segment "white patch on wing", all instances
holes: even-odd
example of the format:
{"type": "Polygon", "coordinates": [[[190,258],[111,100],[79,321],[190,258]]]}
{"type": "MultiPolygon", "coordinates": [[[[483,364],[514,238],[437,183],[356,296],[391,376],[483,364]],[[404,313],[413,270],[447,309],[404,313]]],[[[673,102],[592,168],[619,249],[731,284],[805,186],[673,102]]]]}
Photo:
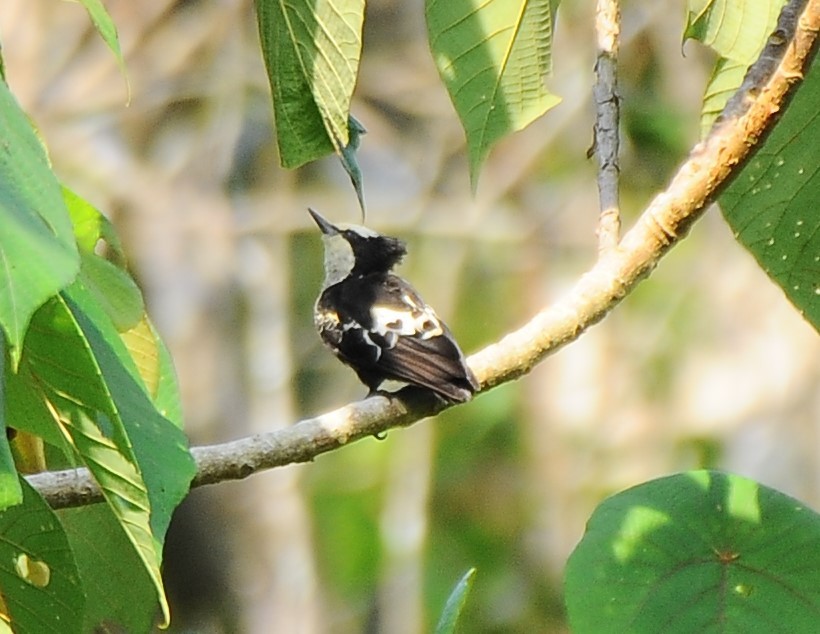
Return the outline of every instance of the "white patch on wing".
{"type": "Polygon", "coordinates": [[[362,330],[362,336],[364,341],[369,345],[374,348],[376,352],[376,356],[375,361],[378,361],[381,356],[382,352],[382,348],[377,344],[373,342],[368,331],[363,329],[362,330]]]}
{"type": "MultiPolygon", "coordinates": [[[[373,331],[383,336],[395,345],[395,336],[417,336],[424,340],[443,335],[444,331],[441,323],[434,311],[428,306],[419,307],[416,302],[410,300],[408,307],[404,309],[380,305],[374,305],[371,309],[371,316],[373,320],[373,331]]],[[[411,299],[404,295],[403,299],[411,299]]]]}
{"type": "Polygon", "coordinates": [[[407,293],[402,294],[402,299],[406,304],[414,309],[421,309],[421,308],[411,295],[407,293]]]}

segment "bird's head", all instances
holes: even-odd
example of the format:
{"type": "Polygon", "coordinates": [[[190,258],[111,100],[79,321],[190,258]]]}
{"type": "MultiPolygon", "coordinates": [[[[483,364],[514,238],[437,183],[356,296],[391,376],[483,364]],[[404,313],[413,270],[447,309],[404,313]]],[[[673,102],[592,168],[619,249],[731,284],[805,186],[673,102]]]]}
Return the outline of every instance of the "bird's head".
{"type": "Polygon", "coordinates": [[[325,252],[325,278],[324,289],[351,275],[363,275],[388,271],[399,262],[406,253],[406,245],[397,238],[382,235],[363,226],[342,224],[334,225],[313,209],[309,209],[310,214],[322,232],[325,252]]]}

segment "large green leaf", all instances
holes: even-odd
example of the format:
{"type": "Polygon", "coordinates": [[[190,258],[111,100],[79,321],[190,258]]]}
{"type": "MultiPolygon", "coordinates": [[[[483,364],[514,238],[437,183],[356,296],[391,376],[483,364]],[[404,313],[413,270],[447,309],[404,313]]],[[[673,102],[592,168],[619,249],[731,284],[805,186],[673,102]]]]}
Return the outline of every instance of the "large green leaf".
{"type": "Polygon", "coordinates": [[[0,515],[0,587],[15,634],[81,634],[85,631],[82,627],[85,599],[74,557],[60,523],[52,510],[26,482],[22,480],[23,504],[3,511],[0,515]]]}
{"type": "Polygon", "coordinates": [[[429,40],[435,63],[453,102],[466,134],[469,149],[471,180],[475,188],[481,166],[493,144],[506,135],[523,128],[558,103],[560,99],[547,91],[544,81],[551,68],[551,48],[554,13],[558,3],[545,0],[426,0],[426,15],[429,40]]]}
{"type": "Polygon", "coordinates": [[[80,508],[59,510],[57,514],[63,526],[74,555],[79,573],[87,599],[83,632],[149,632],[156,619],[156,590],[152,581],[123,531],[119,529],[118,520],[107,505],[100,504],[80,508]],[[125,583],[111,580],[128,580],[125,583]]]}
{"type": "Polygon", "coordinates": [[[820,108],[820,63],[816,59],[783,116],[758,151],[719,198],[721,209],[737,238],[754,256],[767,273],[783,290],[790,300],[816,329],[820,330],[820,163],[820,108]]]}
{"type": "MultiPolygon", "coordinates": [[[[16,390],[29,390],[29,396],[19,399],[33,409],[38,401],[44,404],[34,412],[42,417],[44,410],[99,483],[111,511],[142,562],[142,566],[154,585],[158,600],[168,616],[159,568],[162,545],[172,511],[186,493],[194,468],[181,430],[158,413],[151,401],[134,362],[109,318],[94,301],[92,296],[79,281],[37,312],[26,342],[16,390]]],[[[21,419],[19,424],[25,429],[29,422],[21,419]]]]}
{"type": "MultiPolygon", "coordinates": [[[[105,339],[118,358],[120,364],[143,389],[161,415],[181,429],[182,420],[179,390],[170,354],[142,309],[143,303],[141,293],[125,270],[125,255],[113,226],[97,209],[68,189],[64,189],[65,200],[69,210],[77,242],[84,259],[94,258],[109,265],[101,270],[99,264],[81,270],[80,281],[92,292],[83,294],[85,309],[100,329],[106,330],[105,339]],[[114,292],[102,293],[103,289],[113,285],[105,279],[116,268],[115,282],[122,277],[126,284],[114,284],[114,292]],[[114,262],[103,260],[94,253],[101,241],[105,243],[108,255],[114,262]],[[110,328],[111,322],[119,331],[125,326],[129,326],[136,317],[137,322],[125,331],[116,333],[110,328]],[[98,301],[101,294],[107,295],[103,301],[98,301]]],[[[21,377],[7,371],[6,378],[8,389],[7,408],[20,426],[57,447],[65,449],[65,443],[43,401],[36,392],[37,381],[29,374],[21,377]]],[[[168,443],[158,438],[163,446],[168,443]]]]}
{"type": "Polygon", "coordinates": [[[108,380],[93,352],[90,338],[95,336],[83,316],[60,297],[38,311],[26,342],[23,364],[38,387],[42,399],[68,441],[98,482],[106,500],[153,580],[164,612],[167,611],[159,568],[161,553],[152,534],[150,523],[151,508],[145,483],[132,450],[122,418],[129,411],[119,409],[111,391],[119,388],[108,380]]]}
{"type": "Polygon", "coordinates": [[[0,137],[2,144],[0,155],[0,327],[5,333],[13,370],[19,361],[23,338],[32,315],[37,308],[73,280],[79,270],[79,259],[70,222],[57,181],[51,170],[43,148],[33,129],[4,82],[0,80],[0,137]]]}
{"type": "Polygon", "coordinates": [[[334,151],[340,153],[348,144],[348,117],[351,98],[357,77],[362,41],[361,35],[364,16],[364,0],[318,0],[290,3],[279,0],[256,0],[257,16],[262,50],[272,91],[281,164],[291,169],[334,151]]]}
{"type": "Polygon", "coordinates": [[[814,632],[820,620],[820,517],[796,500],[744,478],[716,472],[699,471],[659,479],[622,492],[600,504],[589,521],[586,533],[568,561],[565,581],[567,606],[572,631],[578,634],[609,632],[717,632],[728,633],[767,632],[814,632]]]}
{"type": "Polygon", "coordinates": [[[64,292],[67,303],[87,338],[95,361],[101,370],[113,404],[122,417],[123,427],[148,490],[151,510],[150,524],[160,553],[172,512],[187,493],[196,468],[188,449],[188,442],[177,421],[170,420],[156,408],[157,397],[162,397],[161,406],[171,416],[177,416],[178,397],[173,369],[163,357],[164,346],[158,345],[158,385],[154,396],[149,393],[132,355],[111,323],[105,319],[105,315],[80,284],[76,283],[64,292]],[[161,385],[173,379],[174,386],[161,385]]]}

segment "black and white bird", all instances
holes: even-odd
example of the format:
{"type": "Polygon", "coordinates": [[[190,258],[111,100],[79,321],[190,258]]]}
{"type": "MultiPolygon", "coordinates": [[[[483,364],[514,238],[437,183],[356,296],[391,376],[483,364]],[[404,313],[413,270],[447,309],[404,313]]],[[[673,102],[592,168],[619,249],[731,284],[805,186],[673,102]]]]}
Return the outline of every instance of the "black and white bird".
{"type": "Polygon", "coordinates": [[[465,362],[464,356],[447,326],[409,283],[390,271],[406,255],[406,246],[400,239],[382,235],[364,227],[353,225],[334,225],[310,208],[310,213],[322,232],[325,252],[325,277],[321,293],[315,305],[314,320],[322,340],[341,361],[353,368],[362,382],[374,393],[384,381],[391,380],[427,388],[449,403],[469,401],[480,385],[465,362]]]}

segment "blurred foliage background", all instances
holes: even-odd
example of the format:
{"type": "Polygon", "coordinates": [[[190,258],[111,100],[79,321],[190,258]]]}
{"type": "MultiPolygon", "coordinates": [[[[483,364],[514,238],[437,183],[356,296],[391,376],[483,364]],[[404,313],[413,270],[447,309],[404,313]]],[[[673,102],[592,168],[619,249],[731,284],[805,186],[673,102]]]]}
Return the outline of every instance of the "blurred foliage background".
{"type": "MultiPolygon", "coordinates": [[[[194,492],[178,512],[167,542],[165,569],[174,613],[172,632],[423,632],[431,629],[452,586],[471,565],[479,569],[463,620],[464,632],[563,632],[562,567],[594,506],[609,493],[670,472],[708,465],[740,472],[820,508],[820,341],[712,211],[644,284],[607,319],[524,378],[436,418],[299,465],[194,492]]],[[[131,92],[80,5],[49,0],[5,0],[0,7],[0,33],[9,84],[48,144],[55,169],[64,181],[115,220],[155,320],[175,356],[192,443],[212,443],[281,427],[363,396],[366,389],[321,346],[310,319],[322,274],[318,233],[305,212],[309,204],[336,222],[359,222],[356,198],[337,160],[331,158],[292,173],[278,167],[270,101],[250,0],[109,0],[106,5],[119,28],[131,92]]],[[[490,343],[562,293],[595,260],[597,207],[594,164],[584,156],[592,140],[593,3],[567,2],[559,9],[551,88],[564,98],[556,110],[496,148],[483,171],[476,196],[471,197],[463,134],[427,51],[422,2],[369,0],[361,74],[352,111],[369,129],[360,152],[370,226],[409,240],[411,253],[401,271],[447,319],[468,353],[490,343]]],[[[624,8],[621,89],[624,110],[623,209],[627,226],[697,140],[701,94],[713,59],[697,44],[680,45],[685,9],[679,2],[629,2],[624,8]]]]}

